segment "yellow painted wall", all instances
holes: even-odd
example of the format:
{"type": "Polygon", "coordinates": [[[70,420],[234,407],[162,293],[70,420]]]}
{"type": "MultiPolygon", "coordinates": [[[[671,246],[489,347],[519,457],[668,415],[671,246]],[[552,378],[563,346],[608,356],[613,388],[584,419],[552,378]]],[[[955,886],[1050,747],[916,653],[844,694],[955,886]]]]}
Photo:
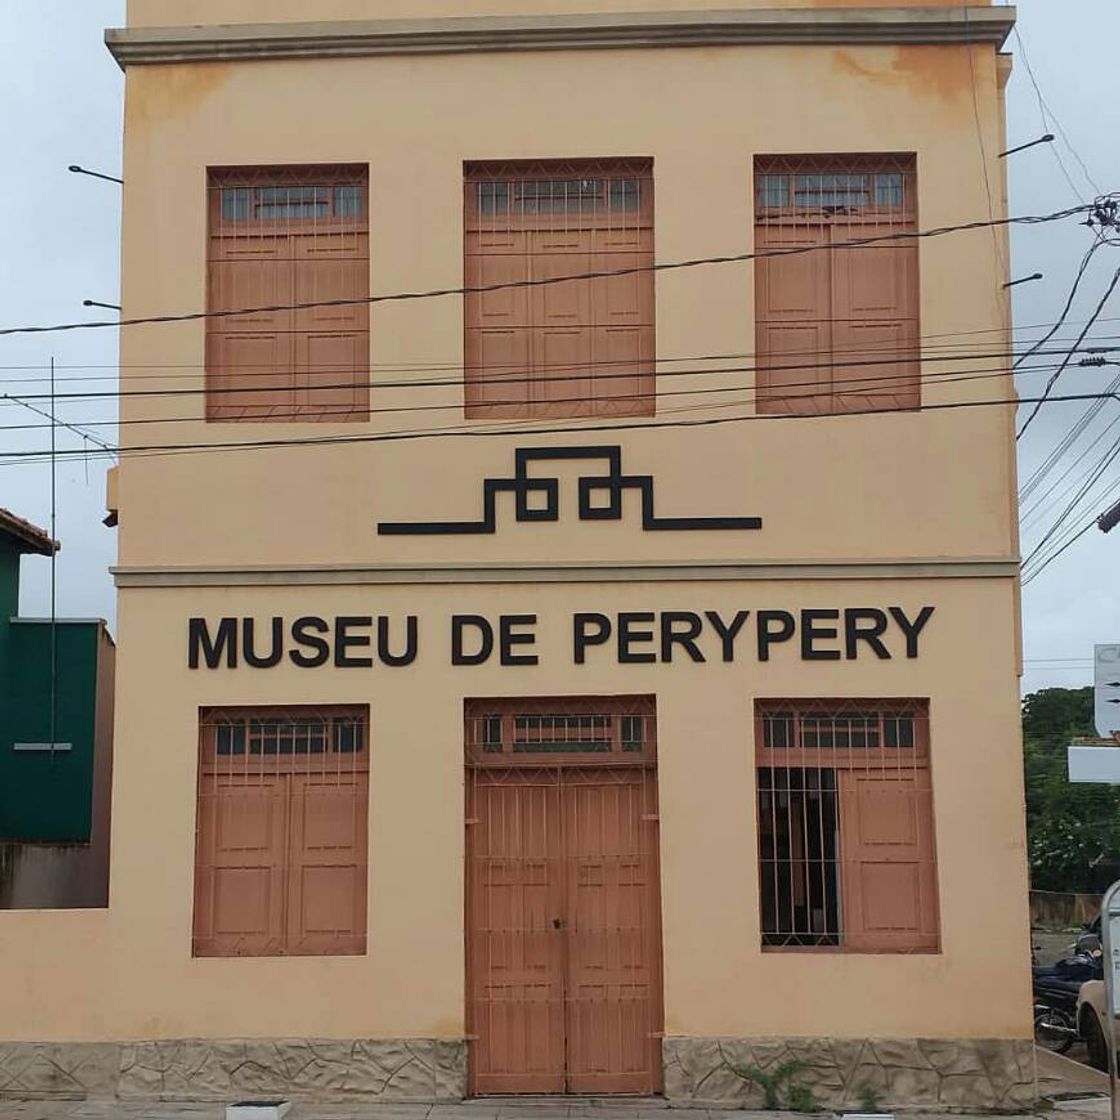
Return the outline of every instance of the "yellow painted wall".
{"type": "Polygon", "coordinates": [[[110,911],[79,914],[0,914],[3,1037],[69,1040],[212,1036],[455,1037],[464,1030],[462,700],[469,696],[651,693],[657,695],[666,1025],[669,1034],[747,1036],[1021,1037],[1029,1033],[1029,961],[1017,691],[1010,635],[1014,605],[1009,582],[940,579],[890,586],[879,583],[637,584],[610,586],[126,590],[121,595],[118,717],[110,911]],[[760,950],[751,714],[754,697],[929,696],[943,952],[937,956],[764,955],[760,950]],[[371,751],[368,955],[358,958],[190,959],[198,707],[263,702],[370,704],[371,751]],[[748,654],[736,664],[619,665],[606,648],[575,667],[569,649],[572,610],[717,609],[870,605],[937,606],[923,637],[921,659],[805,665],[788,646],[763,665],[748,654]],[[186,620],[189,616],[408,613],[420,614],[421,651],[413,667],[399,669],[187,670],[186,620]],[[539,614],[539,667],[450,668],[446,618],[455,612],[539,614]]]}

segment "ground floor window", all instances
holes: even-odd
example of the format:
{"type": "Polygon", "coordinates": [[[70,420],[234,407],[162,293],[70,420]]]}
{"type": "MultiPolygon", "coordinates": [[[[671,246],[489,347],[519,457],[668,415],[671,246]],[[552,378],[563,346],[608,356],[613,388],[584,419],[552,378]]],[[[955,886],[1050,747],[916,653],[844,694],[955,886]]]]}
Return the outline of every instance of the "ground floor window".
{"type": "Polygon", "coordinates": [[[759,810],[758,827],[762,944],[767,949],[828,949],[858,952],[931,952],[939,948],[936,867],[930,770],[928,702],[923,700],[855,701],[758,700],[755,721],[759,810]]]}
{"type": "Polygon", "coordinates": [[[366,947],[368,760],[368,708],[291,706],[279,707],[202,709],[200,720],[200,754],[196,843],[193,956],[252,956],[362,954],[366,947]]]}

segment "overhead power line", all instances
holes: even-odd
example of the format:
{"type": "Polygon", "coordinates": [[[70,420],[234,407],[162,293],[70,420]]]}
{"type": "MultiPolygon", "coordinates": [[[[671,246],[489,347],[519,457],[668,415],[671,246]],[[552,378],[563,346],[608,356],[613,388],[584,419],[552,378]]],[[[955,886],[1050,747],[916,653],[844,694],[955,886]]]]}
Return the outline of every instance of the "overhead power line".
{"type": "MultiPolygon", "coordinates": [[[[913,383],[908,375],[878,374],[864,377],[858,376],[833,378],[828,395],[846,397],[884,395],[913,383]]],[[[657,388],[655,396],[658,401],[671,397],[687,397],[736,394],[743,404],[756,402],[759,392],[758,386],[717,385],[698,388],[671,389],[657,388]]],[[[1013,372],[1009,367],[983,368],[928,374],[923,377],[923,385],[940,386],[965,382],[1008,378],[1013,372]]],[[[189,415],[153,416],[85,421],[81,423],[99,427],[122,427],[204,422],[203,416],[196,413],[189,415]]],[[[458,399],[441,403],[376,406],[360,409],[363,415],[403,414],[436,411],[462,411],[463,401],[458,399]]],[[[778,389],[767,390],[767,401],[795,404],[813,394],[797,392],[819,388],[819,382],[815,378],[799,382],[787,381],[778,389]]],[[[605,398],[600,394],[550,397],[549,404],[559,406],[601,403],[605,398]]],[[[760,367],[740,366],[712,370],[674,371],[676,376],[691,377],[754,371],[760,367]]],[[[347,421],[356,411],[349,403],[318,408],[314,418],[321,421],[336,413],[347,421]]],[[[236,422],[267,422],[274,420],[279,405],[265,411],[241,414],[230,419],[236,422]]],[[[48,426],[34,424],[0,425],[0,431],[28,431],[48,426]]],[[[224,390],[220,392],[273,392],[269,387],[254,387],[246,390],[224,390]]],[[[630,401],[642,394],[637,391],[630,394],[620,393],[612,399],[630,401]]],[[[525,379],[497,379],[496,384],[503,387],[525,379]]],[[[317,387],[324,389],[353,387],[349,382],[317,387]]],[[[546,380],[565,382],[575,380],[571,375],[552,377],[546,380]]],[[[488,405],[516,404],[520,402],[488,401],[488,405]]],[[[1054,367],[1042,366],[1030,372],[1043,373],[1054,367]]],[[[782,371],[812,367],[781,367],[782,371]]],[[[634,377],[630,372],[618,376],[634,377]]]]}
{"type": "MultiPolygon", "coordinates": [[[[398,380],[359,382],[350,379],[318,384],[316,388],[321,390],[367,388],[378,390],[401,389],[452,388],[466,386],[508,386],[571,381],[585,370],[620,367],[616,376],[634,377],[654,372],[659,380],[680,377],[715,377],[732,373],[761,372],[784,374],[805,370],[861,369],[882,366],[896,366],[910,361],[915,365],[984,361],[1006,361],[1015,358],[1015,351],[1000,350],[974,353],[909,357],[896,355],[883,358],[856,358],[837,361],[810,361],[799,363],[769,362],[763,364],[663,370],[635,369],[632,360],[612,362],[584,362],[548,367],[550,372],[512,377],[505,373],[492,376],[473,374],[467,378],[464,366],[456,367],[461,376],[434,378],[403,378],[398,380]]],[[[93,390],[54,394],[54,400],[92,400],[143,398],[164,398],[261,394],[274,392],[282,386],[273,385],[199,386],[188,388],[93,390]]],[[[22,393],[24,400],[51,400],[51,394],[22,393]]],[[[1097,354],[1120,353],[1119,346],[1092,348],[1097,354]]],[[[1070,351],[1043,351],[1040,356],[1053,356],[1066,360],[1070,351]]],[[[731,360],[735,355],[712,356],[713,361],[731,360]]],[[[1000,371],[1011,375],[1015,367],[1000,371]]],[[[270,370],[260,376],[270,376],[270,370]]]]}
{"type": "Polygon", "coordinates": [[[1103,311],[1120,283],[1120,267],[1115,272],[1104,294],[1072,349],[1048,381],[1043,393],[1017,434],[1017,439],[1021,439],[1030,426],[1049,397],[1052,390],[1084,341],[1096,320],[1103,311]]]}
{"type": "MultiPolygon", "coordinates": [[[[384,443],[436,438],[486,438],[518,436],[542,436],[562,434],[587,435],[609,431],[630,432],[671,428],[695,428],[747,422],[842,422],[860,416],[904,413],[914,415],[924,412],[993,407],[1011,407],[1023,402],[1017,396],[989,400],[930,403],[911,408],[871,408],[827,414],[799,415],[785,413],[778,415],[752,413],[744,416],[708,417],[673,421],[645,420],[560,426],[480,428],[474,423],[469,428],[453,427],[442,429],[405,429],[391,432],[197,443],[138,445],[118,448],[122,457],[142,457],[153,454],[200,453],[233,450],[256,450],[384,443]]],[[[50,451],[10,452],[2,457],[9,462],[40,460],[50,456],[50,451]]],[[[1055,401],[1085,401],[1099,399],[1099,394],[1076,394],[1049,398],[1055,401]]],[[[1027,403],[1039,398],[1026,398],[1027,403]]]]}
{"type": "Polygon", "coordinates": [[[200,311],[109,320],[0,328],[0,336],[47,333],[187,322],[236,316],[325,307],[355,306],[469,295],[512,289],[544,287],[572,281],[614,278],[644,273],[652,273],[799,255],[815,252],[834,252],[887,242],[930,239],[954,233],[1014,226],[1044,224],[1092,212],[1094,205],[1082,205],[1049,214],[988,219],[920,231],[900,231],[824,245],[816,244],[756,252],[722,255],[552,277],[504,282],[494,284],[437,288],[383,294],[366,297],[290,303],[247,308],[200,311]]]}

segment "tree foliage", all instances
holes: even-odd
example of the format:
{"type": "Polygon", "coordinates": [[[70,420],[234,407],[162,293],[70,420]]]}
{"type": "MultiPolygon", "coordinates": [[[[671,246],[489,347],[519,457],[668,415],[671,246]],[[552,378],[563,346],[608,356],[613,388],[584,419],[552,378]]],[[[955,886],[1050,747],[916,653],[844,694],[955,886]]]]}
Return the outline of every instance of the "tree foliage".
{"type": "Polygon", "coordinates": [[[1022,706],[1029,854],[1033,889],[1080,892],[1099,892],[1120,876],[1120,787],[1069,784],[1066,749],[1076,737],[1093,735],[1093,690],[1052,688],[1027,695],[1022,706]]]}

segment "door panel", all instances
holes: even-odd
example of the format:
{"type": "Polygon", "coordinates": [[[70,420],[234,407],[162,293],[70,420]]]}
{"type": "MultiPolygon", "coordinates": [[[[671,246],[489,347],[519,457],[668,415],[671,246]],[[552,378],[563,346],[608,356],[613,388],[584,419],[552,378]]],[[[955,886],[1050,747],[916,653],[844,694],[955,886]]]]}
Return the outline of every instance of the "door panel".
{"type": "Polygon", "coordinates": [[[575,1093],[651,1093],[660,1086],[659,1004],[660,969],[654,885],[657,871],[655,822],[648,803],[653,795],[652,780],[644,772],[566,771],[565,824],[568,916],[568,1090],[575,1093]]]}
{"type": "Polygon", "coordinates": [[[470,787],[468,850],[470,860],[468,907],[469,953],[468,1024],[473,1037],[472,1082],[475,1093],[558,1093],[565,1089],[563,973],[563,932],[553,924],[562,914],[560,786],[531,772],[480,775],[470,787]]]}

